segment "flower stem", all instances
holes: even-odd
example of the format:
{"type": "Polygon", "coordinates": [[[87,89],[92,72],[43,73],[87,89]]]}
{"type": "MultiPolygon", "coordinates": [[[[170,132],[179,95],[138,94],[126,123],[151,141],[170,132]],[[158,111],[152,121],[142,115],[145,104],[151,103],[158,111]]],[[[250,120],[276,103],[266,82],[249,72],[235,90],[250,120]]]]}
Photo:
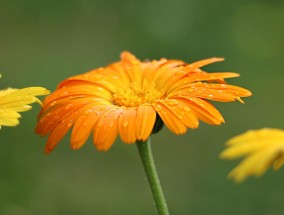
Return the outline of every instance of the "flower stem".
{"type": "Polygon", "coordinates": [[[151,150],[151,142],[149,137],[146,141],[137,141],[136,143],[142,163],[146,174],[147,179],[149,183],[153,196],[157,210],[159,215],[169,215],[169,213],[166,202],[160,183],[157,172],[155,166],[151,150]]]}

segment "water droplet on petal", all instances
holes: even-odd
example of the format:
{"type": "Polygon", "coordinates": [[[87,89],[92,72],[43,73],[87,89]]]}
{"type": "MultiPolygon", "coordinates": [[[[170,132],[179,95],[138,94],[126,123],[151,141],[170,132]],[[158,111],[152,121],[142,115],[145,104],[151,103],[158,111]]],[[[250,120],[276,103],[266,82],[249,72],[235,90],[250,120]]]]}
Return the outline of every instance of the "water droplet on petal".
{"type": "Polygon", "coordinates": [[[178,71],[174,74],[177,75],[182,75],[186,73],[183,71],[178,71]]]}
{"type": "Polygon", "coordinates": [[[178,103],[178,101],[176,100],[170,100],[169,103],[169,105],[177,105],[178,103]]]}
{"type": "Polygon", "coordinates": [[[58,102],[55,100],[53,102],[52,101],[50,105],[53,106],[58,102]]]}
{"type": "Polygon", "coordinates": [[[71,127],[73,124],[73,120],[70,120],[67,125],[67,127],[71,127]]]}
{"type": "Polygon", "coordinates": [[[196,91],[192,88],[189,88],[188,91],[189,92],[193,92],[196,91]]]}
{"type": "Polygon", "coordinates": [[[48,117],[52,116],[51,115],[51,113],[49,113],[45,116],[48,117]]]}
{"type": "Polygon", "coordinates": [[[189,112],[191,110],[190,107],[186,106],[182,109],[184,109],[184,111],[189,112]]]}
{"type": "Polygon", "coordinates": [[[124,121],[122,125],[123,127],[127,127],[129,123],[127,122],[129,121],[124,121]]]}
{"type": "Polygon", "coordinates": [[[215,97],[211,94],[207,96],[210,98],[211,98],[215,97]]]}
{"type": "Polygon", "coordinates": [[[89,109],[85,111],[84,114],[87,115],[93,112],[93,110],[91,109],[89,109]]]}
{"type": "Polygon", "coordinates": [[[156,105],[157,112],[158,110],[159,112],[162,108],[161,105],[156,105]]]}
{"type": "Polygon", "coordinates": [[[70,104],[66,105],[65,109],[67,110],[73,107],[73,104],[70,104]]]}

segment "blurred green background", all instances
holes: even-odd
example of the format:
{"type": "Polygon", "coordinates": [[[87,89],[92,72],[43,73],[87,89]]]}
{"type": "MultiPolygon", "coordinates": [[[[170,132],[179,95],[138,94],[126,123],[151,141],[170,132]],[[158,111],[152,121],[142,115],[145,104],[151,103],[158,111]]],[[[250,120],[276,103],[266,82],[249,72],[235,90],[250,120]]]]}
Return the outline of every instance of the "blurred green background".
{"type": "MultiPolygon", "coordinates": [[[[226,174],[239,162],[231,161],[223,161],[218,158],[226,140],[249,129],[256,129],[264,127],[274,127],[283,128],[284,32],[284,1],[253,0],[245,1],[207,0],[145,1],[117,0],[58,0],[0,0],[0,57],[1,89],[11,86],[19,88],[38,85],[54,90],[58,83],[68,77],[117,61],[122,50],[129,50],[141,59],[158,59],[162,57],[180,59],[189,62],[210,57],[225,57],[227,61],[206,67],[205,71],[234,71],[240,73],[241,77],[228,82],[253,90],[254,96],[246,100],[246,105],[236,103],[215,104],[225,117],[226,124],[216,127],[203,124],[196,130],[189,130],[184,136],[175,136],[165,128],[158,134],[153,137],[153,151],[170,210],[173,215],[185,214],[204,215],[210,214],[229,215],[273,214],[279,215],[284,213],[284,174],[283,170],[276,172],[270,170],[260,179],[251,178],[240,185],[226,179],[226,174]]],[[[0,141],[0,215],[90,215],[155,214],[151,196],[138,155],[135,145],[126,145],[118,140],[108,153],[96,151],[90,139],[80,151],[72,151],[69,146],[69,135],[63,140],[52,154],[47,157],[43,152],[45,140],[34,134],[34,129],[39,106],[35,103],[32,110],[23,114],[20,126],[13,128],[2,127],[0,141]]]]}

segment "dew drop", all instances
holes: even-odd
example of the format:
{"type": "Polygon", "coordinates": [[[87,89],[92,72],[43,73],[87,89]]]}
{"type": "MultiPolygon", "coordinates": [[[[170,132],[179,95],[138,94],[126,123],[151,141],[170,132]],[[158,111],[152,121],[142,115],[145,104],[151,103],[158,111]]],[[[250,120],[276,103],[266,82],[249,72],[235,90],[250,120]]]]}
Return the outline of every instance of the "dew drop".
{"type": "Polygon", "coordinates": [[[174,74],[177,75],[182,75],[186,73],[183,71],[178,71],[174,74]]]}
{"type": "Polygon", "coordinates": [[[73,104],[70,104],[66,105],[65,109],[67,110],[73,107],[73,104]]]}
{"type": "Polygon", "coordinates": [[[51,113],[49,113],[45,116],[48,117],[52,116],[51,115],[51,113]]]}
{"type": "Polygon", "coordinates": [[[73,120],[70,120],[67,125],[67,127],[71,127],[73,124],[73,120]]]}
{"type": "Polygon", "coordinates": [[[182,119],[184,117],[181,115],[176,116],[179,118],[177,119],[182,119]]]}
{"type": "Polygon", "coordinates": [[[226,85],[225,84],[221,84],[222,89],[223,88],[226,88],[226,85]]]}
{"type": "Polygon", "coordinates": [[[193,92],[196,91],[192,88],[189,88],[188,91],[189,92],[193,92]]]}
{"type": "Polygon", "coordinates": [[[178,101],[174,100],[170,100],[169,103],[169,105],[177,105],[178,103],[178,101]]]}
{"type": "Polygon", "coordinates": [[[88,74],[84,74],[83,77],[85,79],[89,79],[89,75],[88,74]]]}
{"type": "Polygon", "coordinates": [[[158,110],[159,112],[162,108],[161,105],[156,105],[157,112],[158,110]]]}
{"type": "Polygon", "coordinates": [[[52,101],[50,105],[53,106],[58,102],[55,100],[53,102],[52,101]]]}
{"type": "Polygon", "coordinates": [[[190,107],[186,106],[182,109],[184,109],[184,111],[189,112],[191,110],[190,107]]]}
{"type": "Polygon", "coordinates": [[[129,123],[127,122],[129,121],[124,121],[122,125],[123,127],[127,127],[129,123]]]}
{"type": "Polygon", "coordinates": [[[209,98],[213,98],[214,97],[211,93],[209,96],[208,94],[209,98]]]}
{"type": "Polygon", "coordinates": [[[89,109],[85,111],[84,114],[87,115],[93,112],[93,109],[89,109]]]}

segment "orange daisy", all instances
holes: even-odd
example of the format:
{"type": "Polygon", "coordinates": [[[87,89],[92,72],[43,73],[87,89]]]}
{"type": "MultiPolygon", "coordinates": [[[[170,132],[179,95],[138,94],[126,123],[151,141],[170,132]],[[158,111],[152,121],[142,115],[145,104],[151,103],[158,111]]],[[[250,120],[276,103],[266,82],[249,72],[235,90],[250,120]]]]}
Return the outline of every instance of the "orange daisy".
{"type": "Polygon", "coordinates": [[[238,101],[242,102],[241,97],[249,97],[252,92],[240,87],[226,84],[225,78],[239,77],[238,73],[226,72],[207,73],[199,68],[215,62],[223,61],[223,58],[211,58],[188,64],[179,60],[170,60],[164,59],[143,62],[128,52],[123,52],[119,61],[102,68],[97,69],[67,79],[61,82],[56,90],[44,100],[42,109],[39,115],[36,133],[42,136],[49,135],[45,149],[45,153],[50,153],[69,130],[73,127],[71,135],[71,149],[78,149],[86,142],[92,131],[94,144],[98,150],[108,150],[114,142],[118,134],[124,142],[128,144],[146,140],[156,128],[164,124],[175,134],[184,134],[188,128],[197,128],[200,120],[209,124],[218,125],[224,122],[222,115],[208,100],[224,102],[238,101]]]}

